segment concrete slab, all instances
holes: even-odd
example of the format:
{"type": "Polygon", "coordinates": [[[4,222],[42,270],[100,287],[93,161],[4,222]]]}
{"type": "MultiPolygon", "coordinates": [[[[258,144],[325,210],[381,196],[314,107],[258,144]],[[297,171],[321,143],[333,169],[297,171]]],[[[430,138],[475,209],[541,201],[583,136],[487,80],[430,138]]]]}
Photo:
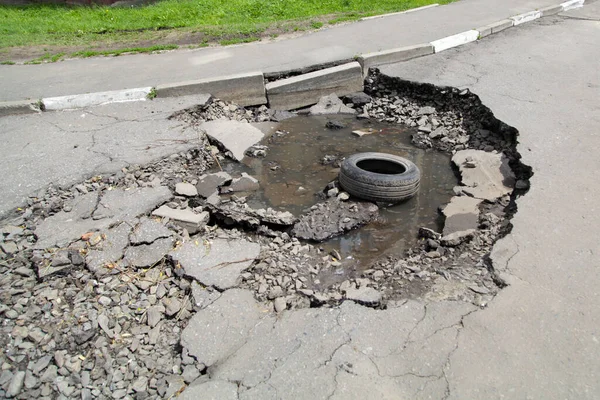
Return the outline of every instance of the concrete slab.
{"type": "Polygon", "coordinates": [[[197,280],[205,286],[214,286],[220,290],[224,290],[234,287],[241,272],[252,264],[260,252],[260,245],[245,240],[229,241],[222,239],[216,239],[205,242],[199,239],[190,239],[181,246],[170,253],[173,259],[181,264],[187,275],[197,280]]]}
{"type": "Polygon", "coordinates": [[[363,78],[361,65],[357,62],[353,62],[347,64],[273,82],[267,83],[266,88],[269,100],[269,104],[271,108],[281,110],[290,110],[299,108],[317,103],[321,97],[334,93],[341,96],[355,92],[359,92],[363,90],[363,78]]]}
{"type": "Polygon", "coordinates": [[[262,105],[267,103],[267,99],[265,93],[264,77],[261,71],[226,76],[174,83],[159,84],[156,88],[157,97],[165,97],[182,96],[207,93],[224,100],[230,101],[242,106],[262,105]]]}
{"type": "Polygon", "coordinates": [[[457,232],[472,229],[477,229],[479,216],[479,206],[483,200],[465,196],[453,196],[451,202],[442,209],[442,212],[446,219],[445,218],[443,233],[444,236],[457,232]]]}
{"type": "Polygon", "coordinates": [[[478,199],[493,201],[512,192],[515,184],[515,176],[508,164],[508,159],[501,154],[497,154],[478,150],[463,150],[457,152],[452,158],[452,162],[457,166],[461,174],[462,191],[478,199]]]}
{"type": "Polygon", "coordinates": [[[217,120],[205,122],[199,125],[199,129],[204,131],[211,141],[217,142],[218,145],[235,160],[240,161],[245,157],[246,150],[263,139],[264,135],[260,130],[247,123],[243,123],[238,121],[228,120],[217,120]]]}

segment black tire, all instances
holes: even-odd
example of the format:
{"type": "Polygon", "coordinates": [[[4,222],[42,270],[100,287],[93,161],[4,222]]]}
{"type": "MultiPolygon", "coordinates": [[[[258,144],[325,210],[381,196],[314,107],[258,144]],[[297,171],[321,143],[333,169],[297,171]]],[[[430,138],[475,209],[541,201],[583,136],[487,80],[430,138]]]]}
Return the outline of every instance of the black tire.
{"type": "Polygon", "coordinates": [[[418,192],[420,181],[420,172],[414,163],[404,158],[386,153],[367,152],[355,154],[345,159],[341,165],[339,176],[340,186],[351,195],[361,199],[380,202],[396,203],[411,198],[418,192]]]}

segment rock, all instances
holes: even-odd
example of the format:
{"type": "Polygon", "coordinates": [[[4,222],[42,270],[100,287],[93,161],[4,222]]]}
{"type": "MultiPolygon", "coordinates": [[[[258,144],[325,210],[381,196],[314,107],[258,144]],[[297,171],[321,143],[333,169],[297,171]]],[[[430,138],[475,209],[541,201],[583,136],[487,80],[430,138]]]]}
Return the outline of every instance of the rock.
{"type": "Polygon", "coordinates": [[[157,206],[171,199],[172,195],[168,187],[163,186],[152,188],[148,187],[131,190],[117,189],[104,192],[95,211],[92,216],[96,220],[107,218],[120,221],[130,221],[135,217],[149,212],[157,206]]]}
{"type": "Polygon", "coordinates": [[[180,300],[174,297],[170,298],[167,298],[163,299],[163,305],[165,306],[166,310],[165,312],[167,316],[172,316],[176,314],[181,310],[182,304],[180,300]]]}
{"type": "Polygon", "coordinates": [[[274,307],[276,312],[279,313],[283,311],[287,308],[287,304],[286,299],[282,297],[279,297],[274,300],[274,307]]]}
{"type": "Polygon", "coordinates": [[[344,104],[334,93],[330,95],[321,97],[318,103],[310,108],[309,114],[312,115],[345,114],[355,114],[356,110],[346,106],[344,104]]]}
{"type": "Polygon", "coordinates": [[[15,397],[19,395],[23,387],[26,373],[23,371],[19,371],[14,374],[6,391],[6,397],[9,398],[15,397]]]}
{"type": "Polygon", "coordinates": [[[355,92],[357,93],[353,93],[343,96],[343,98],[346,102],[350,102],[351,103],[355,106],[359,107],[371,102],[372,98],[368,95],[363,92],[355,92]]]}
{"type": "Polygon", "coordinates": [[[181,337],[181,345],[186,348],[190,356],[195,357],[198,362],[211,366],[225,359],[244,344],[253,328],[259,321],[264,311],[254,298],[252,292],[239,289],[232,289],[224,292],[220,298],[212,304],[196,313],[190,320],[187,326],[183,331],[181,337]],[[207,327],[210,327],[210,334],[207,334],[207,327]]]}
{"type": "Polygon", "coordinates": [[[106,333],[108,337],[113,338],[114,336],[114,332],[110,329],[109,324],[109,318],[104,314],[100,314],[98,317],[98,324],[102,330],[106,333]]]}
{"type": "Polygon", "coordinates": [[[119,260],[123,257],[124,251],[129,243],[129,237],[131,230],[131,226],[127,223],[122,223],[106,231],[101,234],[102,240],[92,249],[88,253],[86,257],[87,268],[97,276],[103,276],[112,272],[112,266],[117,265],[119,260]]]}
{"type": "Polygon", "coordinates": [[[172,232],[160,222],[146,217],[143,217],[130,234],[130,242],[132,245],[149,244],[153,243],[156,240],[162,238],[168,238],[172,236],[172,232]]]}
{"type": "Polygon", "coordinates": [[[508,164],[508,159],[502,154],[498,154],[477,150],[460,150],[452,158],[452,162],[459,168],[462,179],[462,190],[466,193],[476,198],[490,201],[494,201],[503,196],[511,193],[515,184],[515,176],[508,164]]]}
{"type": "Polygon", "coordinates": [[[177,397],[177,400],[196,400],[200,399],[223,400],[238,400],[238,388],[236,384],[227,381],[219,380],[203,380],[200,377],[201,382],[197,383],[193,383],[185,389],[185,391],[177,397]]]}
{"type": "Polygon", "coordinates": [[[177,194],[188,197],[193,197],[198,195],[198,192],[195,186],[189,183],[188,183],[181,182],[176,184],[175,191],[177,194]]]}
{"type": "Polygon", "coordinates": [[[38,380],[29,369],[26,372],[24,383],[25,388],[30,389],[32,389],[38,386],[38,380]]]}
{"type": "Polygon", "coordinates": [[[226,188],[228,192],[239,192],[254,191],[259,189],[259,181],[246,173],[242,173],[242,176],[239,178],[233,179],[232,183],[226,188]]]}
{"type": "Polygon", "coordinates": [[[432,139],[436,139],[447,136],[448,132],[446,128],[442,127],[439,127],[429,134],[429,137],[432,139]]]}
{"type": "Polygon", "coordinates": [[[183,228],[187,229],[189,234],[195,234],[205,227],[210,218],[210,215],[204,211],[198,214],[190,209],[181,210],[168,207],[170,206],[164,205],[152,212],[152,215],[170,219],[175,223],[183,228]]]}
{"type": "Polygon", "coordinates": [[[132,386],[133,390],[138,393],[147,391],[148,385],[148,378],[145,376],[139,376],[134,382],[132,386]]]}
{"type": "Polygon", "coordinates": [[[18,252],[18,247],[15,242],[9,241],[8,242],[4,242],[0,243],[0,247],[4,253],[10,255],[14,254],[18,252]]]}
{"type": "Polygon", "coordinates": [[[209,198],[213,193],[218,192],[218,188],[232,181],[232,177],[228,173],[224,172],[217,172],[219,173],[214,173],[200,176],[198,180],[199,180],[196,186],[199,195],[205,198],[209,198]]]}
{"type": "Polygon", "coordinates": [[[289,212],[282,212],[270,209],[254,209],[245,203],[242,204],[230,201],[208,206],[212,214],[223,220],[228,224],[246,224],[255,228],[262,223],[284,226],[292,226],[297,220],[295,216],[289,212]]]}
{"type": "Polygon", "coordinates": [[[380,292],[372,288],[363,286],[357,289],[352,287],[346,290],[345,298],[356,302],[360,304],[370,306],[374,306],[378,305],[381,301],[382,296],[380,292]]]}
{"type": "Polygon", "coordinates": [[[33,370],[34,374],[39,375],[41,371],[43,371],[49,364],[52,359],[52,356],[47,354],[36,361],[36,362],[33,367],[33,370]]]}
{"type": "Polygon", "coordinates": [[[479,206],[482,200],[466,196],[454,196],[449,204],[445,206],[442,210],[443,215],[446,217],[444,225],[443,234],[445,236],[455,232],[468,230],[471,229],[477,229],[478,225],[480,211],[479,210],[479,206]]]}
{"type": "Polygon", "coordinates": [[[284,120],[292,118],[297,116],[297,114],[289,111],[283,110],[275,110],[272,116],[271,115],[271,120],[275,122],[280,122],[284,120]]]}
{"type": "Polygon", "coordinates": [[[82,345],[90,340],[94,337],[96,333],[96,329],[90,329],[88,330],[77,330],[73,332],[73,337],[75,341],[78,345],[82,345]]]}
{"type": "Polygon", "coordinates": [[[428,228],[423,227],[419,228],[419,238],[433,239],[436,240],[440,238],[441,238],[441,234],[430,229],[428,228]]]}
{"type": "Polygon", "coordinates": [[[151,328],[156,326],[160,321],[162,318],[162,312],[161,307],[155,306],[153,306],[147,309],[147,323],[151,328]]]}
{"type": "Polygon", "coordinates": [[[227,289],[235,286],[241,271],[250,266],[260,253],[260,245],[244,240],[233,240],[215,239],[208,243],[190,240],[186,242],[179,248],[170,253],[173,260],[180,263],[187,275],[193,277],[206,286],[213,286],[221,290],[227,289]]]}
{"type": "Polygon", "coordinates": [[[527,180],[517,180],[517,181],[515,184],[515,189],[520,190],[525,190],[529,189],[530,185],[529,181],[527,180]]]}
{"type": "Polygon", "coordinates": [[[307,213],[303,214],[295,225],[292,231],[292,235],[302,239],[318,241],[322,241],[365,224],[377,217],[379,213],[378,208],[375,204],[364,202],[341,202],[334,198],[314,206],[307,213]]]}
{"type": "Polygon", "coordinates": [[[247,149],[253,145],[259,142],[264,138],[264,134],[258,129],[249,124],[231,120],[215,120],[202,123],[199,128],[204,131],[211,142],[214,142],[226,152],[235,160],[240,161],[244,156],[247,149]]]}
{"type": "Polygon", "coordinates": [[[454,247],[459,245],[464,242],[471,240],[474,236],[475,230],[472,229],[470,230],[454,232],[441,238],[441,245],[449,247],[454,247]]]}
{"type": "Polygon", "coordinates": [[[326,123],[326,128],[334,130],[337,130],[346,128],[347,125],[343,123],[336,120],[331,120],[326,123]]]}
{"type": "Polygon", "coordinates": [[[140,268],[141,267],[149,267],[153,266],[157,263],[172,249],[173,243],[173,238],[156,239],[152,244],[146,245],[129,246],[126,250],[124,256],[124,261],[129,265],[140,268]]]}
{"type": "Polygon", "coordinates": [[[422,107],[417,111],[417,115],[421,116],[424,115],[430,115],[435,113],[435,108],[434,108],[430,106],[424,106],[426,107],[422,107]]]}

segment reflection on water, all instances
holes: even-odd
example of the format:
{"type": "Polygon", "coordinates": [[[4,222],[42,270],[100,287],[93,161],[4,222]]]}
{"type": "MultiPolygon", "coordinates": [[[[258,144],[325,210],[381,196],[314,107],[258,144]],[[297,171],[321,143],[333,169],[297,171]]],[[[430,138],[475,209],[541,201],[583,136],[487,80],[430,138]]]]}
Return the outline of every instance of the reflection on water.
{"type": "Polygon", "coordinates": [[[315,194],[323,190],[326,185],[337,177],[339,170],[338,165],[330,162],[337,157],[345,157],[358,152],[384,152],[404,157],[414,162],[421,169],[421,186],[417,195],[405,202],[391,207],[381,207],[379,220],[361,228],[323,243],[323,247],[329,250],[337,250],[346,261],[367,267],[369,262],[384,253],[394,255],[399,254],[416,242],[419,227],[427,227],[438,230],[441,222],[437,210],[439,206],[449,201],[452,195],[452,189],[458,182],[452,170],[449,156],[435,151],[427,151],[415,148],[410,142],[411,129],[401,125],[359,120],[352,116],[299,116],[277,124],[277,130],[288,132],[284,134],[275,134],[262,142],[269,147],[266,158],[244,158],[243,164],[229,163],[222,167],[230,173],[248,172],[260,181],[261,190],[248,196],[249,204],[261,207],[267,206],[291,212],[297,215],[319,201],[315,194]],[[347,128],[336,130],[326,129],[325,125],[331,119],[347,124],[347,128]],[[352,133],[352,130],[374,128],[375,133],[360,137],[352,133]]]}

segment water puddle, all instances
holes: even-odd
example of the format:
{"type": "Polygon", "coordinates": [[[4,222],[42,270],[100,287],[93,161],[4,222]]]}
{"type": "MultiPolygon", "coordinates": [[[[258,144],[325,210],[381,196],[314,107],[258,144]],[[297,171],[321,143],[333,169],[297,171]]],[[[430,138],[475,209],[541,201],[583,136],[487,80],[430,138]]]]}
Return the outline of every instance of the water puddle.
{"type": "Polygon", "coordinates": [[[358,152],[384,152],[404,157],[414,162],[421,169],[421,186],[417,195],[405,202],[391,207],[381,207],[379,219],[359,229],[329,240],[320,245],[325,249],[338,251],[344,260],[345,267],[351,266],[357,269],[367,268],[371,262],[382,255],[399,255],[416,242],[419,227],[427,227],[440,231],[442,222],[437,211],[439,206],[449,201],[453,194],[452,188],[459,183],[451,168],[451,161],[448,155],[432,150],[427,151],[416,148],[411,143],[412,128],[396,124],[381,123],[369,120],[358,120],[353,116],[336,115],[332,116],[300,116],[275,124],[276,129],[285,133],[275,133],[260,143],[269,147],[265,158],[244,158],[241,163],[225,163],[222,168],[232,174],[249,173],[259,180],[262,189],[248,196],[248,204],[261,208],[267,207],[290,212],[298,216],[306,209],[321,201],[316,195],[338,176],[339,162],[342,158],[358,152]],[[325,127],[326,123],[333,120],[340,122],[347,127],[333,130],[325,127]],[[356,130],[368,130],[372,133],[360,137],[352,132],[356,130]]]}

